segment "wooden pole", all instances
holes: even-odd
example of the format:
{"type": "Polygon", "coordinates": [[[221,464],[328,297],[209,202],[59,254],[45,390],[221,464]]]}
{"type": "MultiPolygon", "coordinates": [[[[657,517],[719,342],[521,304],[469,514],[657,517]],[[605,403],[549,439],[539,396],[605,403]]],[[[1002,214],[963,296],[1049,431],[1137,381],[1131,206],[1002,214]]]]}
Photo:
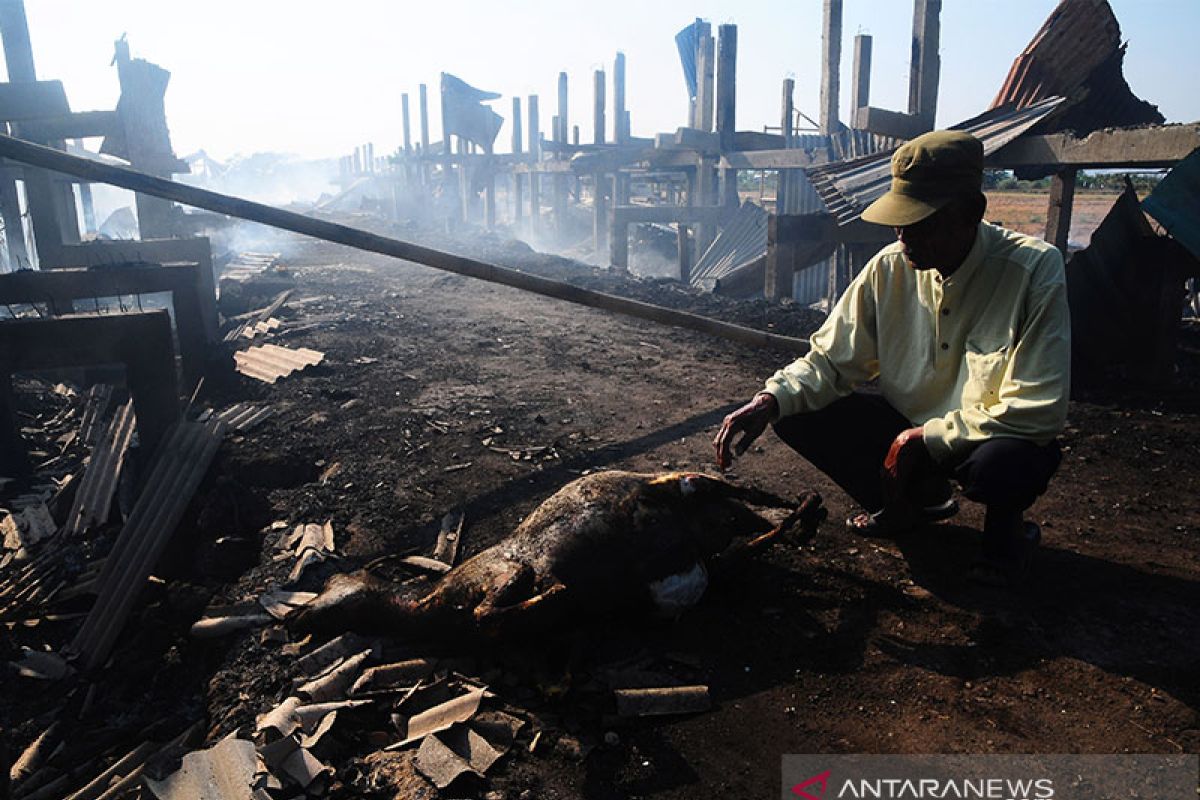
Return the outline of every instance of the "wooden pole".
{"type": "Polygon", "coordinates": [[[854,52],[851,105],[851,122],[853,127],[859,109],[869,106],[870,98],[870,78],[872,47],[872,36],[864,34],[857,34],[854,40],[854,52]]]}
{"type": "MultiPolygon", "coordinates": [[[[55,198],[55,188],[49,175],[35,170],[27,170],[24,176],[25,191],[34,242],[42,268],[51,267],[56,253],[63,244],[66,220],[60,218],[61,203],[55,198]]],[[[9,83],[31,83],[37,79],[25,8],[23,0],[3,0],[0,4],[0,31],[9,83]]],[[[17,256],[28,260],[28,253],[23,246],[24,236],[10,237],[23,241],[17,256]]],[[[6,214],[6,224],[10,216],[19,222],[19,210],[8,210],[6,214]]],[[[23,226],[18,224],[5,230],[23,231],[23,226]]],[[[13,132],[19,134],[20,125],[13,125],[13,132]]],[[[17,193],[14,186],[10,197],[15,199],[17,193]]],[[[7,190],[0,195],[9,195],[7,190]]]]}
{"type": "Polygon", "coordinates": [[[535,275],[444,252],[343,225],[153,176],[130,169],[88,160],[0,134],[0,156],[45,169],[87,180],[111,185],[362,250],[381,254],[486,281],[505,285],[553,298],[708,333],[755,346],[773,347],[800,352],[807,350],[806,340],[772,334],[638,301],[597,292],[535,275]]]}
{"type": "Polygon", "coordinates": [[[839,95],[840,55],[842,31],[842,16],[843,4],[842,0],[824,0],[822,52],[822,78],[820,95],[819,122],[820,133],[828,135],[836,132],[839,125],[838,115],[839,95]]]}

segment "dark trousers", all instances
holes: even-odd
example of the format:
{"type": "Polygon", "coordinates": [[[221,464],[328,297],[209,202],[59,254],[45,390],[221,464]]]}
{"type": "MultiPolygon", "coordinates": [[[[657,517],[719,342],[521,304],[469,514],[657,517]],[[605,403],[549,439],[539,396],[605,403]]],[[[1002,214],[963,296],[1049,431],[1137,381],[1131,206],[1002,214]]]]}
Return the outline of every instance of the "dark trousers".
{"type": "MultiPolygon", "coordinates": [[[[781,419],[773,426],[778,436],[847,492],[863,508],[874,513],[884,507],[881,473],[883,462],[894,438],[902,431],[915,426],[879,395],[854,393],[819,411],[798,414],[781,419]]],[[[1015,438],[998,438],[979,443],[957,462],[936,464],[921,483],[927,495],[913,501],[929,505],[949,498],[948,478],[958,481],[965,497],[988,506],[989,515],[1021,514],[1045,491],[1062,458],[1058,442],[1042,445],[1015,438]]]]}

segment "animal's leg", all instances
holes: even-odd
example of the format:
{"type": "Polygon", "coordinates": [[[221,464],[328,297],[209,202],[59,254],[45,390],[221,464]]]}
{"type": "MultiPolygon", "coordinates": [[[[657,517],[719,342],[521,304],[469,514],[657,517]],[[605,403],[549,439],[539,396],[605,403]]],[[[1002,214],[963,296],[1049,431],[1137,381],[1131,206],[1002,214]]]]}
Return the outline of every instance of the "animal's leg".
{"type": "Polygon", "coordinates": [[[563,618],[569,608],[569,596],[563,583],[557,581],[541,592],[518,602],[500,605],[491,594],[474,611],[475,620],[480,627],[504,633],[532,632],[551,628],[563,618]]]}
{"type": "Polygon", "coordinates": [[[752,553],[764,549],[781,536],[797,528],[801,535],[801,543],[807,542],[815,535],[818,525],[825,517],[827,513],[823,507],[820,495],[816,493],[807,493],[801,500],[799,506],[788,515],[781,523],[765,533],[746,541],[733,544],[722,555],[722,559],[744,553],[752,553]]]}

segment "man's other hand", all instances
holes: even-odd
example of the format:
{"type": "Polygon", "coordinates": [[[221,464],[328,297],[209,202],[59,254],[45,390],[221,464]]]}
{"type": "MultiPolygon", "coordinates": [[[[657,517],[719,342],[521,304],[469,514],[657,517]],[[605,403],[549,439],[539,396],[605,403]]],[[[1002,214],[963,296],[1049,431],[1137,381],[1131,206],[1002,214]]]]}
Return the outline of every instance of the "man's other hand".
{"type": "Polygon", "coordinates": [[[716,453],[716,461],[719,469],[726,470],[732,463],[734,454],[740,457],[778,415],[778,403],[774,396],[765,392],[761,392],[745,405],[725,417],[713,443],[716,453]],[[743,435],[734,445],[732,440],[739,432],[743,435]]]}
{"type": "Polygon", "coordinates": [[[927,465],[931,457],[924,443],[922,427],[914,427],[903,431],[894,439],[885,458],[883,466],[884,479],[889,496],[900,495],[910,479],[927,465]]]}

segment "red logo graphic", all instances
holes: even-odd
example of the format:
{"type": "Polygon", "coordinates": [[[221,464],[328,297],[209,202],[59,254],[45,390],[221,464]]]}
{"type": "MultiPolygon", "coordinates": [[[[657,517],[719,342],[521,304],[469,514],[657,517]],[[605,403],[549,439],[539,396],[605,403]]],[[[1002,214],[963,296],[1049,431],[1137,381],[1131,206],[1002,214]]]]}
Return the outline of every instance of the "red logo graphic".
{"type": "Polygon", "coordinates": [[[801,783],[794,785],[791,789],[792,793],[804,800],[821,800],[825,793],[831,770],[827,770],[823,772],[813,776],[801,783]],[[810,787],[814,787],[815,794],[805,790],[810,787]]]}

